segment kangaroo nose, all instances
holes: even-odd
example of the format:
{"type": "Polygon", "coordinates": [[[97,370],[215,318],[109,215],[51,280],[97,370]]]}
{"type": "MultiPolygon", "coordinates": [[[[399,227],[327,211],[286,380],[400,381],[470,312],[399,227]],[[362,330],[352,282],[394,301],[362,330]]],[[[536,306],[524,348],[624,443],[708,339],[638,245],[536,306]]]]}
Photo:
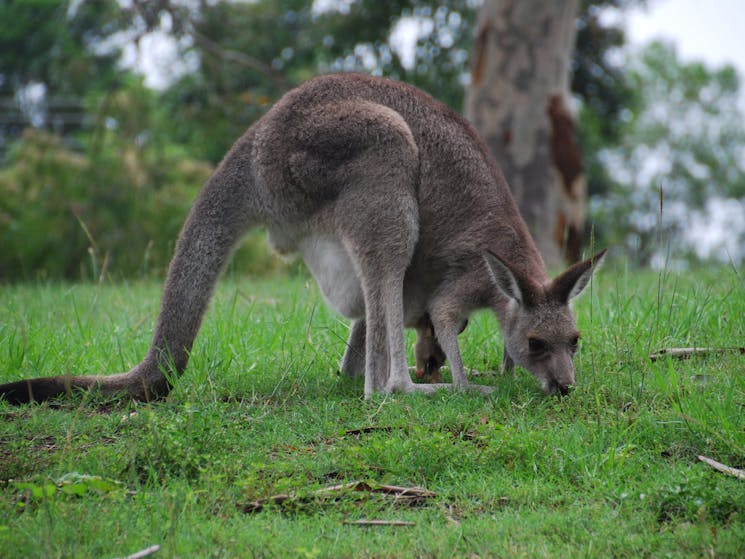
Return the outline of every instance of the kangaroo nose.
{"type": "Polygon", "coordinates": [[[549,394],[554,394],[558,396],[564,396],[568,395],[570,391],[574,388],[574,384],[565,384],[558,381],[552,378],[548,385],[548,389],[545,391],[549,394]]]}

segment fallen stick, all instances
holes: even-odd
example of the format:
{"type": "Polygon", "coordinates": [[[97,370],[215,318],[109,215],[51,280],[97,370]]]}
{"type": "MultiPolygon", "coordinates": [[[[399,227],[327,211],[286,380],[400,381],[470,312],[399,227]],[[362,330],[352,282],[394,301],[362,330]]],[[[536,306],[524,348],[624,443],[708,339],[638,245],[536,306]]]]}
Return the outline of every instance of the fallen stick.
{"type": "Polygon", "coordinates": [[[379,520],[371,519],[369,520],[363,519],[361,520],[344,520],[343,524],[347,525],[370,526],[415,526],[417,523],[409,521],[391,520],[379,520]]]}
{"type": "Polygon", "coordinates": [[[745,470],[734,468],[723,464],[705,456],[699,455],[698,458],[701,461],[707,464],[716,470],[723,473],[745,480],[745,470]]]}
{"type": "Polygon", "coordinates": [[[256,500],[244,505],[243,511],[248,513],[259,512],[267,504],[281,505],[286,502],[296,501],[300,503],[307,502],[318,497],[323,498],[347,491],[374,493],[380,493],[393,496],[395,501],[407,503],[414,505],[425,499],[435,497],[436,493],[423,488],[415,487],[407,487],[383,484],[371,484],[361,481],[355,481],[349,483],[329,486],[315,491],[310,496],[298,497],[287,494],[281,494],[262,499],[256,500]]]}
{"type": "Polygon", "coordinates": [[[360,491],[374,493],[384,493],[398,496],[433,497],[437,494],[424,488],[414,487],[407,487],[383,484],[377,484],[371,485],[365,482],[356,481],[349,483],[331,486],[317,490],[316,494],[325,494],[347,490],[360,491]]]}
{"type": "Polygon", "coordinates": [[[130,555],[121,559],[141,559],[154,554],[160,550],[160,545],[156,544],[130,555]]]}
{"type": "Polygon", "coordinates": [[[736,352],[742,355],[745,355],[745,347],[726,347],[722,348],[708,347],[702,348],[664,348],[653,353],[648,356],[651,361],[655,361],[668,356],[672,358],[681,359],[686,359],[695,355],[701,355],[736,352]]]}

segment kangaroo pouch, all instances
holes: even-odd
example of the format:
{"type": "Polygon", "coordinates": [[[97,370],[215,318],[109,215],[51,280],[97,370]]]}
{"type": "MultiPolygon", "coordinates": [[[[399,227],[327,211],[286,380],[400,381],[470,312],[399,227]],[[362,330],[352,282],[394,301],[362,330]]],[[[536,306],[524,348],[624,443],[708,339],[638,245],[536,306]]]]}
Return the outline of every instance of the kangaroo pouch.
{"type": "Polygon", "coordinates": [[[337,239],[330,236],[311,235],[302,239],[298,245],[298,249],[317,283],[328,305],[347,318],[356,319],[363,318],[365,314],[364,299],[360,280],[349,255],[343,244],[337,239]]]}

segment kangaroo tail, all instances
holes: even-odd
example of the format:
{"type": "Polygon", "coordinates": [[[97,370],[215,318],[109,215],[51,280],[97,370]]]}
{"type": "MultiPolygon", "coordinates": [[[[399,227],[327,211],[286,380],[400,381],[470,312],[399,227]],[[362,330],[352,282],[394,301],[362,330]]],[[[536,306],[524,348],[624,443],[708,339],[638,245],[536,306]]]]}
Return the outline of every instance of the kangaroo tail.
{"type": "Polygon", "coordinates": [[[71,393],[75,389],[89,389],[105,385],[107,393],[113,393],[119,391],[125,391],[127,387],[128,373],[107,376],[63,376],[28,379],[0,385],[0,396],[13,405],[19,405],[32,402],[41,402],[62,395],[71,393]]]}
{"type": "Polygon", "coordinates": [[[250,130],[233,147],[201,191],[181,231],[166,280],[159,314],[150,348],[144,359],[129,372],[102,376],[65,376],[31,379],[0,385],[0,396],[13,404],[45,400],[77,389],[100,388],[104,394],[125,393],[138,400],[151,400],[161,398],[168,394],[176,377],[182,373],[187,364],[190,351],[217,281],[235,246],[245,232],[257,222],[255,181],[251,167],[252,134],[250,130]]]}

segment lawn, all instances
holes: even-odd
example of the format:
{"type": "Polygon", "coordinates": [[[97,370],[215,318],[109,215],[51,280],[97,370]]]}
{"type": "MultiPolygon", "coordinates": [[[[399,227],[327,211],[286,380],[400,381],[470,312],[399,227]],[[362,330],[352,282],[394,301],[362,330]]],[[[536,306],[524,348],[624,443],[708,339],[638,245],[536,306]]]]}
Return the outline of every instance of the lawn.
{"type": "MultiPolygon", "coordinates": [[[[494,317],[479,313],[460,337],[466,365],[480,372],[477,382],[497,387],[491,396],[441,392],[434,396],[398,395],[362,399],[362,382],[342,378],[337,373],[348,325],[324,307],[315,284],[303,277],[256,280],[231,277],[222,282],[193,351],[189,368],[166,401],[147,405],[83,394],[59,403],[13,408],[0,401],[0,557],[124,557],[157,545],[154,557],[738,557],[745,555],[745,481],[717,471],[697,459],[700,454],[736,468],[745,468],[745,357],[736,351],[714,352],[686,359],[649,360],[650,352],[669,347],[729,347],[745,345],[745,280],[742,273],[727,267],[684,273],[638,272],[610,262],[575,306],[583,337],[576,362],[578,386],[567,398],[544,397],[536,380],[523,371],[500,374],[501,340],[494,317]],[[427,489],[421,492],[390,493],[387,486],[427,489]],[[364,519],[398,524],[357,524],[364,519]]],[[[97,285],[29,284],[3,287],[0,293],[0,381],[70,372],[120,372],[135,364],[146,351],[161,292],[155,281],[97,285]]]]}

